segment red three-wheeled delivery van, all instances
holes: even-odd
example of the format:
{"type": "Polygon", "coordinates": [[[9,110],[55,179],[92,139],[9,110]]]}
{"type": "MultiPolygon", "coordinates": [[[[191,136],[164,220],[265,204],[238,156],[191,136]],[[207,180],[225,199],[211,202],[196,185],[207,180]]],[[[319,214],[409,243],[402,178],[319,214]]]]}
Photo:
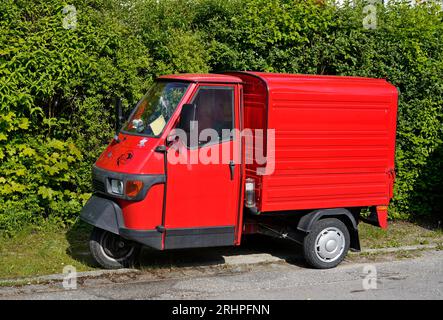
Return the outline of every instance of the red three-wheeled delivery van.
{"type": "Polygon", "coordinates": [[[94,194],[83,208],[80,218],[94,226],[89,245],[95,261],[105,268],[117,268],[132,265],[143,245],[157,250],[240,245],[243,234],[259,233],[291,240],[301,244],[307,263],[316,268],[330,268],[340,264],[349,249],[360,250],[357,224],[362,220],[387,228],[387,208],[393,194],[396,123],[398,90],[385,80],[355,77],[279,74],[255,72],[227,72],[218,74],[179,74],[159,77],[137,105],[92,168],[94,194]],[[364,208],[370,213],[364,220],[360,215],[364,208]]]}

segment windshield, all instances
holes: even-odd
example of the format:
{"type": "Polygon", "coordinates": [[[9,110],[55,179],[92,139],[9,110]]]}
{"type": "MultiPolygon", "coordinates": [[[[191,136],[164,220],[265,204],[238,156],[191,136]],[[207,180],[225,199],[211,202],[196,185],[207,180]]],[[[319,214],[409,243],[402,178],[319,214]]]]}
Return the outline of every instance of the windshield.
{"type": "Polygon", "coordinates": [[[176,108],[186,91],[189,85],[188,83],[180,82],[170,82],[163,81],[154,83],[145,96],[140,100],[129,119],[127,123],[123,126],[123,131],[130,133],[134,133],[152,136],[159,136],[163,130],[176,108]]]}

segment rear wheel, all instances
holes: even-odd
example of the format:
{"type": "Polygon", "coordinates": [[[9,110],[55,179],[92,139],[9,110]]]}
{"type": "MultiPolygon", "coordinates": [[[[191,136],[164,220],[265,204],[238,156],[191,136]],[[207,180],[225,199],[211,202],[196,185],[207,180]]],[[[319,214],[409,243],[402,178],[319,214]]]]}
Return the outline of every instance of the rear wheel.
{"type": "Polygon", "coordinates": [[[115,234],[99,228],[95,227],[92,231],[89,244],[92,255],[98,264],[104,268],[109,269],[115,269],[129,267],[133,267],[135,261],[138,257],[141,249],[140,245],[125,239],[115,234]]]}
{"type": "Polygon", "coordinates": [[[332,268],[338,265],[345,257],[349,249],[350,243],[350,237],[349,232],[345,224],[341,221],[335,218],[325,218],[317,221],[308,235],[304,238],[303,245],[303,250],[304,256],[308,264],[315,268],[323,269],[332,268]]]}

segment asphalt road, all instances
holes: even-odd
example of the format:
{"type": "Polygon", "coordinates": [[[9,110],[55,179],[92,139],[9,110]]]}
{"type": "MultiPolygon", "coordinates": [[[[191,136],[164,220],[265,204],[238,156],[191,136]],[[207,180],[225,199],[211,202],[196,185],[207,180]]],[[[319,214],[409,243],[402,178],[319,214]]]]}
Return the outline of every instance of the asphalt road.
{"type": "Polygon", "coordinates": [[[0,299],[443,299],[443,251],[423,251],[419,257],[404,260],[364,263],[344,263],[335,269],[325,270],[313,270],[299,265],[284,262],[234,267],[208,272],[201,270],[195,274],[190,273],[177,276],[173,272],[160,278],[154,278],[146,272],[136,276],[123,278],[90,279],[79,284],[76,290],[63,290],[60,285],[37,285],[16,289],[0,289],[0,299]]]}

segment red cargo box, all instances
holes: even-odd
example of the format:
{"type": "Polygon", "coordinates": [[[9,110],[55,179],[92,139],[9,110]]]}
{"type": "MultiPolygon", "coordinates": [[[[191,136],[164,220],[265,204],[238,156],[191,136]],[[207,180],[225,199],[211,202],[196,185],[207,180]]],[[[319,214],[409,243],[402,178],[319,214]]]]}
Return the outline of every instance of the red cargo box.
{"type": "Polygon", "coordinates": [[[244,127],[254,129],[275,129],[275,166],[269,162],[265,165],[266,175],[257,174],[258,164],[247,164],[247,176],[255,179],[257,190],[257,209],[262,212],[287,210],[350,207],[360,207],[378,205],[388,205],[392,195],[394,172],[395,138],[398,97],[397,89],[385,80],[355,77],[277,74],[253,72],[228,72],[244,80],[244,127]]]}

